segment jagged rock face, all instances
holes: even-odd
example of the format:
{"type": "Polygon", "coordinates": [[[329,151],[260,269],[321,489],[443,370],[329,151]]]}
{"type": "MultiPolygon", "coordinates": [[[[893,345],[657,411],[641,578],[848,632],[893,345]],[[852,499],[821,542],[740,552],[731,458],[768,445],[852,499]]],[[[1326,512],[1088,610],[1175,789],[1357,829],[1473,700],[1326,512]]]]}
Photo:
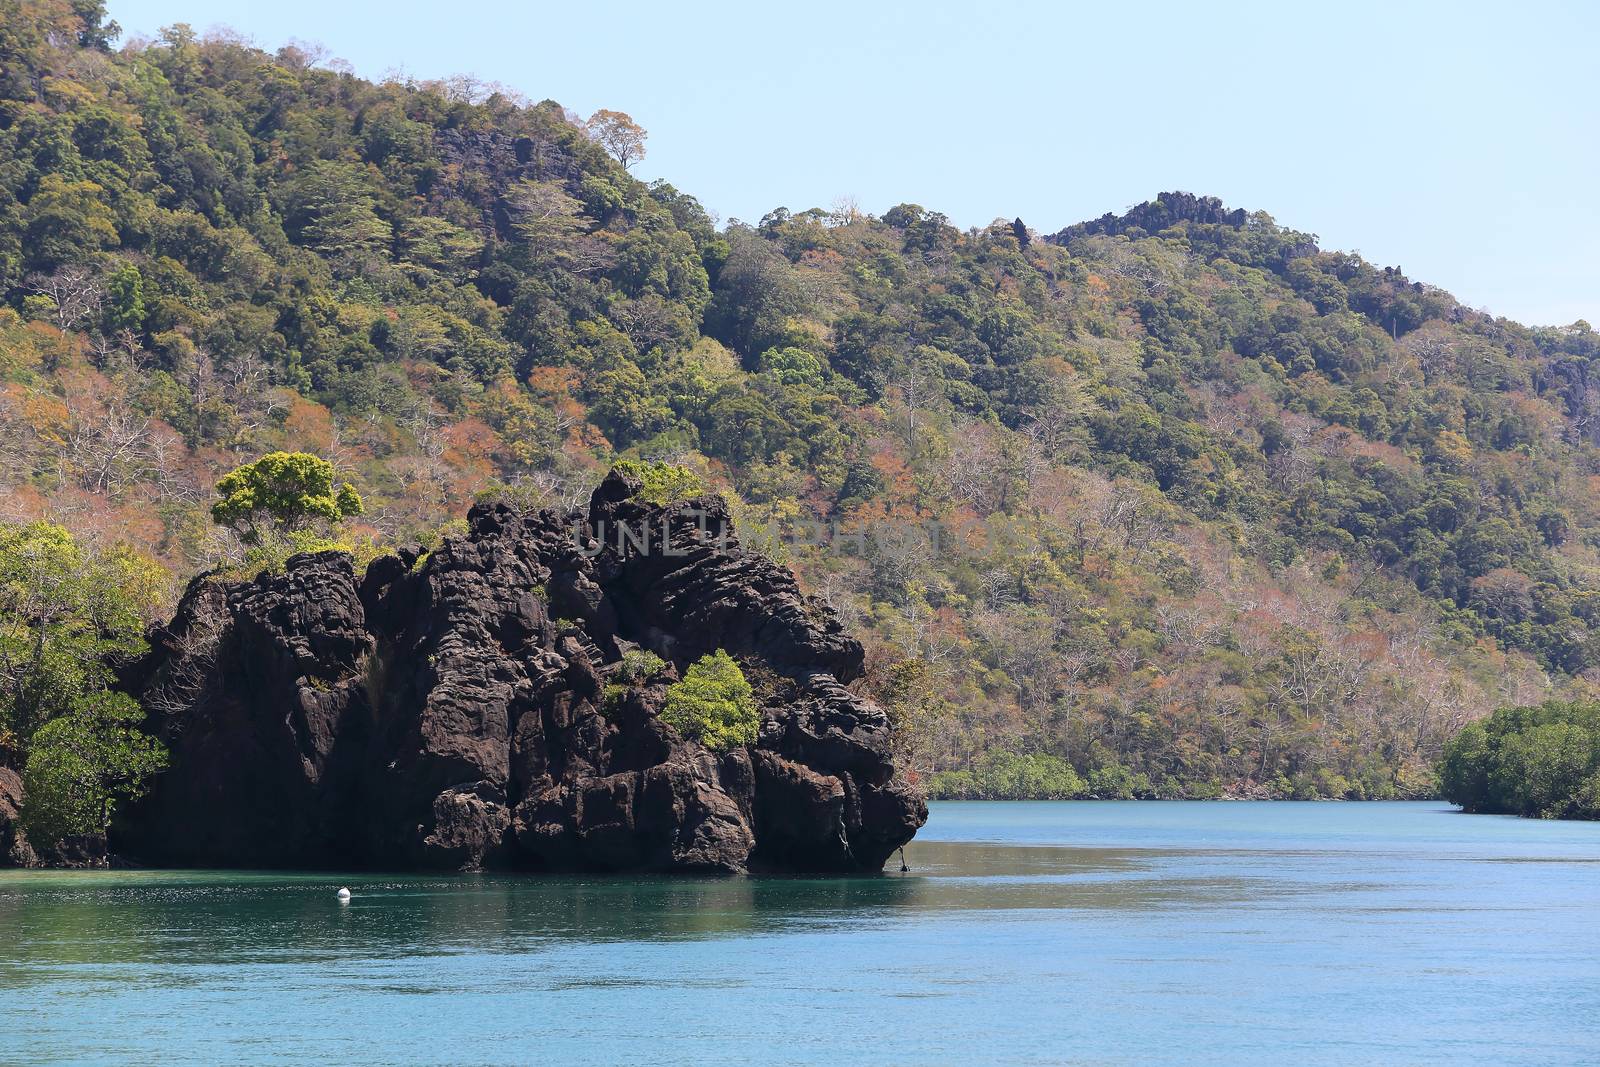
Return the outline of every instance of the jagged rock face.
{"type": "Polygon", "coordinates": [[[358,581],[347,556],[331,553],[295,557],[281,575],[233,585],[198,580],[130,680],[172,752],[172,767],[118,827],[114,847],[144,862],[224,865],[637,870],[875,870],[926,821],[926,806],[915,789],[895,774],[885,713],[843,687],[861,671],[862,649],[824,608],[802,596],[789,572],[738,548],[725,506],[713,497],[658,508],[636,499],[638,487],[615,473],[595,493],[588,513],[521,515],[500,505],[474,508],[466,537],[450,539],[420,563],[410,554],[379,558],[358,581]],[[681,737],[658,719],[668,686],[689,663],[721,647],[745,664],[764,709],[757,743],[719,755],[681,737]],[[624,653],[638,646],[654,651],[670,664],[656,677],[623,684],[617,672],[624,653]]]}

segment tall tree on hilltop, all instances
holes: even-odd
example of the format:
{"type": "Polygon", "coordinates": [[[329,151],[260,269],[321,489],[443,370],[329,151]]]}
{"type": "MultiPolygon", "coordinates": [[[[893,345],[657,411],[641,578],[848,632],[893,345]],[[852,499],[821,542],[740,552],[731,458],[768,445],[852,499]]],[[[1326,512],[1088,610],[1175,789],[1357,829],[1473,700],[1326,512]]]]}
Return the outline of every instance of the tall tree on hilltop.
{"type": "Polygon", "coordinates": [[[595,112],[586,122],[584,128],[587,135],[616,158],[626,171],[646,154],[644,143],[649,134],[628,115],[623,112],[602,109],[595,112]]]}

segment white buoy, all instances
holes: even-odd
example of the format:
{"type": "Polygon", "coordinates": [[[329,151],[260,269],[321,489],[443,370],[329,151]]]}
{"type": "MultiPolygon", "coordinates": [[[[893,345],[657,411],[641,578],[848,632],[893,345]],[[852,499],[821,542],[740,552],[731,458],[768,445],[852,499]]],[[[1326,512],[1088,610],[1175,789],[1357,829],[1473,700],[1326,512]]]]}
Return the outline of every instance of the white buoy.
{"type": "Polygon", "coordinates": [[[341,903],[346,903],[350,900],[352,895],[350,889],[341,887],[337,893],[337,897],[341,903]]]}

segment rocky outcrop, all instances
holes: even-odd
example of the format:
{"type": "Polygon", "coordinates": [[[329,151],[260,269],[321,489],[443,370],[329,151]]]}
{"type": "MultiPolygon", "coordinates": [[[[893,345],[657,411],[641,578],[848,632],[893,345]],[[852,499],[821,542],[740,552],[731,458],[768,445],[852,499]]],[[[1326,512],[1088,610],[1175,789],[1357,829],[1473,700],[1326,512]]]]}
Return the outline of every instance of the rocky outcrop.
{"type": "Polygon", "coordinates": [[[478,211],[481,230],[507,240],[512,234],[512,218],[506,195],[518,180],[559,181],[575,187],[584,180],[585,170],[562,133],[571,129],[558,120],[552,129],[547,116],[534,116],[529,128],[518,134],[484,127],[435,129],[431,143],[440,165],[428,191],[428,199],[438,211],[469,209],[478,211]]]}
{"type": "Polygon", "coordinates": [[[0,764],[0,866],[31,866],[35,859],[19,824],[23,795],[22,781],[19,774],[10,768],[0,764]]]}
{"type": "Polygon", "coordinates": [[[895,772],[885,713],[844,687],[861,673],[862,649],[820,604],[803,596],[788,571],[740,549],[723,501],[712,496],[662,507],[639,500],[638,485],[613,472],[583,512],[523,514],[502,505],[473,508],[467,536],[448,539],[423,560],[408,552],[378,559],[359,577],[344,554],[295,556],[282,574],[236,584],[198,580],[129,680],[172,753],[172,766],[116,829],[113,847],[134,860],[164,864],[712,871],[874,871],[923,824],[927,810],[918,792],[895,772]],[[718,755],[686,739],[658,718],[669,686],[688,664],[720,647],[742,662],[763,706],[757,743],[718,755]],[[652,678],[630,677],[623,658],[635,648],[655,652],[667,663],[652,678]]]}
{"type": "Polygon", "coordinates": [[[1073,225],[1046,239],[1050,242],[1064,245],[1077,238],[1099,235],[1126,235],[1141,237],[1157,234],[1171,227],[1184,223],[1227,226],[1237,229],[1245,225],[1248,215],[1243,209],[1228,210],[1219,198],[1176,191],[1161,193],[1157,198],[1132,207],[1123,215],[1108,213],[1097,219],[1073,225]]]}

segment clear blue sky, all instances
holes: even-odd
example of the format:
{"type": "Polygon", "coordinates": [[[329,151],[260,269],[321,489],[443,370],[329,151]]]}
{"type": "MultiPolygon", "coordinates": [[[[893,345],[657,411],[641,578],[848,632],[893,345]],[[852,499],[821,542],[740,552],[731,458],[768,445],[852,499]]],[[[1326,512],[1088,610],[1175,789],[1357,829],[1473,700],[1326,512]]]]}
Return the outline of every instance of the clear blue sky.
{"type": "Polygon", "coordinates": [[[471,74],[587,114],[600,106],[626,111],[650,131],[649,156],[634,173],[668,179],[724,218],[756,219],[776,205],[799,211],[849,193],[874,214],[903,201],[941,210],[963,227],[1018,215],[1040,232],[1120,209],[1171,188],[1221,196],[1229,205],[1268,211],[1281,222],[1450,290],[1466,303],[1537,325],[1600,319],[1600,4],[1522,0],[1514,4],[1440,3],[1033,3],[933,0],[917,3],[751,0],[734,3],[612,2],[421,3],[354,0],[108,0],[127,33],[151,34],[168,23],[232,27],[271,51],[293,38],[322,44],[365,76],[471,74]]]}

